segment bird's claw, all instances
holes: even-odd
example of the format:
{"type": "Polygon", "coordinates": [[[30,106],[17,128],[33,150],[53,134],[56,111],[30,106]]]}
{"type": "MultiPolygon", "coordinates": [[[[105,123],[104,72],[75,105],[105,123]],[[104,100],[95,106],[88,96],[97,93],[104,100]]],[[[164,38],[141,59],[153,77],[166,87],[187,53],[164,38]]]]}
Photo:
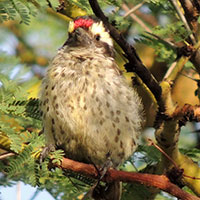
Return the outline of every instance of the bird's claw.
{"type": "Polygon", "coordinates": [[[48,155],[49,153],[55,151],[55,147],[52,145],[47,145],[49,146],[45,146],[41,152],[39,159],[39,163],[41,164],[48,155]]]}

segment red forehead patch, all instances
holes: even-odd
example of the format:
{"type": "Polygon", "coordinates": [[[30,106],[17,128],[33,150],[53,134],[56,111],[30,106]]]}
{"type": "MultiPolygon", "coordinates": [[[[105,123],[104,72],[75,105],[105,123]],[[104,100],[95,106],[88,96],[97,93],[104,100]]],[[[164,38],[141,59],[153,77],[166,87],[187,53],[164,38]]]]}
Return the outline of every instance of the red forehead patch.
{"type": "Polygon", "coordinates": [[[88,19],[80,18],[74,21],[74,30],[75,30],[80,27],[88,28],[95,22],[91,19],[88,19]]]}

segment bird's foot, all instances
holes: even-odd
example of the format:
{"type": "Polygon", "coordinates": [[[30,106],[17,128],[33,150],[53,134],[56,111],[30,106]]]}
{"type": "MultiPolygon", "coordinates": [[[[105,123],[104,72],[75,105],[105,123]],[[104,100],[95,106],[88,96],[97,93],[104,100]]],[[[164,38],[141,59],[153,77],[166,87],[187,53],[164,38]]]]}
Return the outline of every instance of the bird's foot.
{"type": "Polygon", "coordinates": [[[100,181],[103,179],[107,172],[109,168],[110,168],[114,165],[113,164],[112,162],[109,158],[100,169],[99,172],[100,176],[99,180],[100,178],[100,181]]]}
{"type": "Polygon", "coordinates": [[[107,196],[106,193],[109,187],[109,184],[103,184],[103,185],[100,183],[105,176],[109,168],[113,166],[113,164],[110,158],[108,157],[107,161],[102,165],[104,166],[99,167],[94,163],[91,161],[96,170],[98,174],[98,178],[96,182],[94,184],[82,199],[83,200],[87,199],[89,197],[96,200],[108,200],[110,199],[105,196],[107,196]]]}
{"type": "Polygon", "coordinates": [[[55,151],[55,149],[54,145],[50,144],[50,145],[44,147],[42,151],[41,152],[39,159],[39,163],[41,164],[48,155],[49,153],[55,151]]]}

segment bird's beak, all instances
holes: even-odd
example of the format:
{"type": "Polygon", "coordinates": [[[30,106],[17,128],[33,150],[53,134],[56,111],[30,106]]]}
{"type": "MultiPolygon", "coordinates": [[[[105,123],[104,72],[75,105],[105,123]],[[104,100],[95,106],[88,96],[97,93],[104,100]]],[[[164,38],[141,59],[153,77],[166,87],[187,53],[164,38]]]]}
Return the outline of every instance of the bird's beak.
{"type": "Polygon", "coordinates": [[[91,40],[91,36],[89,35],[88,31],[80,27],[81,28],[78,28],[73,32],[69,34],[69,38],[68,39],[67,44],[76,45],[80,45],[84,46],[88,44],[90,44],[91,40]]]}

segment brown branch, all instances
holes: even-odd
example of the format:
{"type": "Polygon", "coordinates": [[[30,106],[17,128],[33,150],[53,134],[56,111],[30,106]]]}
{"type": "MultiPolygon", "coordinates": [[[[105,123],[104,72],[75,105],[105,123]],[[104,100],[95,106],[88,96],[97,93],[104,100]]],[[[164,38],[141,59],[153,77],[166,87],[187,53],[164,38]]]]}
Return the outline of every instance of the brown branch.
{"type": "MultiPolygon", "coordinates": [[[[200,15],[200,4],[199,0],[179,0],[184,11],[184,14],[187,21],[191,29],[191,30],[195,37],[199,44],[200,36],[200,27],[198,21],[198,19],[200,15]]],[[[190,60],[194,65],[198,72],[199,74],[200,72],[200,51],[198,43],[196,47],[196,49],[193,53],[193,54],[190,60]]]]}
{"type": "Polygon", "coordinates": [[[131,14],[132,13],[133,13],[139,18],[145,22],[145,23],[151,25],[149,26],[154,27],[158,25],[158,21],[155,16],[151,15],[153,14],[148,14],[140,11],[139,8],[145,4],[146,0],[143,1],[134,6],[132,3],[129,3],[128,6],[130,9],[129,11],[125,13],[124,18],[125,18],[131,14]],[[131,7],[133,8],[130,8],[131,7]]]}
{"type": "Polygon", "coordinates": [[[181,8],[176,0],[170,0],[171,3],[174,7],[179,17],[183,23],[185,27],[188,32],[189,33],[190,33],[189,37],[190,37],[192,43],[195,44],[196,42],[196,40],[193,34],[189,32],[191,32],[191,30],[187,20],[182,12],[181,8]]]}
{"type": "Polygon", "coordinates": [[[128,9],[128,10],[124,15],[124,17],[130,16],[129,15],[137,10],[144,5],[145,1],[146,0],[144,0],[138,4],[130,9],[128,9]]]}
{"type": "MultiPolygon", "coordinates": [[[[112,169],[109,169],[106,174],[102,180],[103,181],[105,182],[120,181],[128,183],[139,183],[147,186],[154,187],[155,187],[169,193],[170,194],[182,200],[200,200],[200,198],[199,198],[188,193],[187,193],[174,184],[170,182],[168,178],[164,175],[159,175],[147,174],[131,172],[120,171],[112,169]]],[[[78,173],[81,173],[87,176],[97,179],[99,178],[99,174],[96,169],[93,165],[89,164],[82,163],[65,158],[64,157],[61,166],[58,166],[64,169],[66,169],[71,170],[78,173]]]]}
{"type": "Polygon", "coordinates": [[[125,4],[121,4],[123,5],[121,6],[124,11],[126,12],[124,16],[124,17],[127,16],[127,12],[129,14],[131,18],[135,21],[146,31],[151,33],[152,31],[138,16],[133,13],[129,13],[130,11],[129,7],[124,3],[125,4]]]}
{"type": "Polygon", "coordinates": [[[133,72],[137,73],[137,74],[147,86],[154,95],[157,101],[159,108],[160,113],[164,113],[165,109],[162,101],[161,96],[162,91],[161,88],[156,80],[146,67],[144,65],[137,54],[135,49],[134,48],[134,47],[127,43],[127,42],[122,35],[118,32],[116,28],[114,27],[109,23],[107,18],[102,11],[99,6],[98,2],[95,0],[89,0],[89,2],[93,11],[97,17],[101,19],[110,32],[111,35],[116,42],[117,42],[124,52],[129,62],[130,63],[127,63],[125,67],[128,72],[133,72]]]}
{"type": "Polygon", "coordinates": [[[2,160],[9,157],[16,155],[15,153],[9,153],[5,152],[7,153],[0,154],[0,160],[2,160]]]}
{"type": "Polygon", "coordinates": [[[197,33],[198,25],[198,18],[200,14],[200,10],[198,10],[198,5],[196,2],[192,0],[193,1],[187,0],[180,0],[180,2],[184,10],[185,16],[191,29],[193,30],[191,31],[195,34],[197,33]]]}
{"type": "Polygon", "coordinates": [[[179,118],[182,122],[193,121],[200,122],[200,106],[198,105],[194,106],[189,104],[185,104],[183,107],[177,106],[172,116],[174,118],[179,118]]]}
{"type": "Polygon", "coordinates": [[[158,26],[158,21],[155,16],[152,15],[147,13],[141,12],[140,10],[136,10],[135,13],[138,17],[142,19],[145,23],[149,24],[149,26],[153,27],[158,26]]]}

